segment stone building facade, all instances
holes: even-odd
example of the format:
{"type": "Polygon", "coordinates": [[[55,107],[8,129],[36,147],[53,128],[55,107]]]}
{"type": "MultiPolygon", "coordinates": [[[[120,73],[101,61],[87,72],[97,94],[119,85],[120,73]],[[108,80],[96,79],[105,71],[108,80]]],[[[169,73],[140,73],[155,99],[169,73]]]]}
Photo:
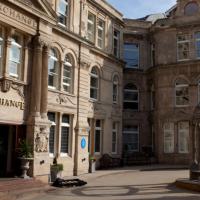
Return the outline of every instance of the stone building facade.
{"type": "MultiPolygon", "coordinates": [[[[198,133],[198,118],[199,92],[199,69],[200,29],[200,25],[199,21],[200,15],[200,1],[178,0],[176,5],[162,15],[152,15],[137,20],[125,19],[124,46],[124,58],[127,63],[124,72],[124,114],[123,119],[124,123],[123,131],[126,135],[127,130],[133,134],[137,126],[138,132],[132,145],[125,142],[124,146],[126,151],[130,149],[134,152],[142,151],[143,147],[151,147],[157,162],[161,163],[176,164],[186,164],[191,163],[195,145],[198,141],[194,142],[194,132],[198,133]],[[125,126],[127,121],[131,121],[129,127],[125,126]],[[133,121],[136,126],[133,126],[133,121]]],[[[197,147],[195,151],[200,151],[197,147]]]]}
{"type": "Polygon", "coordinates": [[[138,19],[123,19],[123,15],[104,0],[0,0],[0,160],[0,177],[14,175],[18,166],[17,151],[20,142],[26,140],[33,146],[33,160],[31,164],[30,175],[47,181],[54,158],[65,167],[62,176],[76,175],[88,172],[89,164],[89,155],[96,158],[96,167],[98,167],[101,156],[106,153],[119,158],[143,156],[144,152],[154,158],[154,162],[173,164],[188,164],[193,159],[199,160],[198,151],[199,112],[200,76],[199,60],[200,56],[200,1],[177,0],[177,4],[164,14],[157,14],[138,19]]]}
{"type": "Polygon", "coordinates": [[[109,153],[120,157],[122,146],[121,142],[122,116],[122,83],[124,61],[122,61],[122,30],[124,25],[121,14],[105,1],[91,0],[22,0],[0,0],[0,7],[0,129],[1,155],[1,177],[15,174],[17,159],[16,151],[20,142],[25,139],[33,146],[33,159],[30,172],[33,176],[45,180],[49,179],[50,167],[55,157],[58,163],[62,163],[64,168],[63,176],[87,173],[89,165],[89,154],[96,157],[98,166],[98,159],[104,153],[109,153]]]}

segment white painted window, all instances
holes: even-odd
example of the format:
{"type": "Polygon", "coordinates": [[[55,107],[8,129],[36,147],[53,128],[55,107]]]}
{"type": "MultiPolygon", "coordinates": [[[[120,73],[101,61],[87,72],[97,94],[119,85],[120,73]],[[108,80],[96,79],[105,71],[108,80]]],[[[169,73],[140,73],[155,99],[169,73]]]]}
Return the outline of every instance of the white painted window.
{"type": "Polygon", "coordinates": [[[178,35],[177,38],[177,60],[180,61],[189,60],[190,56],[190,42],[189,35],[185,34],[183,35],[178,35]]]}
{"type": "Polygon", "coordinates": [[[65,114],[62,116],[61,131],[61,139],[60,150],[61,156],[67,156],[69,152],[69,141],[70,137],[69,139],[70,129],[70,116],[65,114]]]}
{"type": "Polygon", "coordinates": [[[124,147],[123,148],[125,152],[138,152],[139,150],[139,126],[137,125],[125,125],[123,129],[123,141],[124,145],[123,145],[124,147]]]}
{"type": "Polygon", "coordinates": [[[129,43],[125,42],[124,45],[124,59],[126,63],[126,68],[139,68],[139,44],[133,43],[129,43]]]}
{"type": "Polygon", "coordinates": [[[118,97],[119,87],[119,81],[117,76],[114,76],[113,81],[113,102],[115,105],[118,101],[118,97]]]}
{"type": "Polygon", "coordinates": [[[22,62],[21,64],[22,60],[21,58],[22,56],[22,47],[21,43],[20,39],[21,40],[19,36],[18,35],[14,35],[16,36],[13,36],[11,40],[12,40],[11,43],[10,51],[9,62],[9,75],[14,78],[19,79],[20,79],[21,73],[21,68],[22,62]]]}
{"type": "Polygon", "coordinates": [[[112,127],[112,153],[116,154],[117,152],[117,145],[118,131],[118,124],[115,122],[113,122],[112,127]]]}
{"type": "Polygon", "coordinates": [[[101,152],[101,138],[102,128],[102,124],[101,120],[96,120],[95,123],[95,135],[94,140],[95,138],[94,145],[94,152],[98,154],[101,152]]]}
{"type": "Polygon", "coordinates": [[[51,112],[48,113],[48,118],[51,122],[51,124],[49,136],[49,153],[51,157],[54,157],[55,151],[55,145],[56,129],[56,114],[51,112]]]}
{"type": "Polygon", "coordinates": [[[100,47],[98,48],[103,49],[105,44],[105,22],[103,20],[99,19],[98,18],[97,33],[97,47],[100,47]]]}
{"type": "Polygon", "coordinates": [[[58,72],[59,74],[58,69],[58,57],[57,53],[55,49],[51,49],[50,52],[48,63],[48,84],[49,88],[56,89],[58,89],[58,72]]]}
{"type": "Polygon", "coordinates": [[[96,16],[93,14],[89,12],[88,15],[87,30],[87,39],[92,42],[94,43],[95,41],[95,30],[96,24],[95,26],[96,20],[96,16]]]}
{"type": "Polygon", "coordinates": [[[69,56],[68,54],[65,58],[65,60],[63,66],[63,87],[64,91],[69,92],[69,93],[72,92],[72,70],[73,70],[72,68],[73,64],[72,60],[69,56]]]}
{"type": "Polygon", "coordinates": [[[179,122],[178,125],[178,145],[179,153],[188,153],[189,151],[189,122],[179,122]]]}
{"type": "Polygon", "coordinates": [[[163,125],[164,135],[164,153],[174,153],[174,123],[170,122],[166,123],[163,125]]]}
{"type": "Polygon", "coordinates": [[[183,79],[178,79],[176,82],[175,88],[176,98],[176,106],[188,106],[189,104],[189,86],[187,82],[188,81],[186,81],[183,79]]]}
{"type": "Polygon", "coordinates": [[[68,1],[66,0],[59,0],[58,11],[58,20],[59,24],[66,26],[67,25],[68,13],[68,1]]]}
{"type": "Polygon", "coordinates": [[[98,99],[99,81],[99,78],[98,71],[96,67],[93,67],[90,74],[90,98],[96,100],[98,99]]]}
{"type": "Polygon", "coordinates": [[[200,32],[199,32],[195,33],[196,46],[195,44],[196,48],[196,56],[199,60],[200,58],[200,32]]]}
{"type": "Polygon", "coordinates": [[[114,29],[113,34],[113,50],[114,56],[119,57],[120,51],[120,32],[116,29],[114,29]]]}
{"type": "Polygon", "coordinates": [[[124,88],[124,109],[131,109],[137,111],[138,111],[139,107],[139,92],[136,86],[130,83],[131,84],[127,84],[124,88]]]}

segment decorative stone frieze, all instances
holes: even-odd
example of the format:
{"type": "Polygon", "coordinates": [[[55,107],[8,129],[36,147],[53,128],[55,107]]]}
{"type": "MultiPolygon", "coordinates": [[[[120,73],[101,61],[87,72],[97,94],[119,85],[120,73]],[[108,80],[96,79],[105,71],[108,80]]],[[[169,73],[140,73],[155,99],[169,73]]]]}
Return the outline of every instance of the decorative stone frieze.
{"type": "Polygon", "coordinates": [[[0,90],[5,93],[9,92],[11,88],[17,91],[18,94],[23,100],[25,96],[24,92],[24,88],[23,86],[12,81],[7,79],[2,79],[4,80],[0,81],[0,90]]]}
{"type": "Polygon", "coordinates": [[[67,96],[63,94],[58,94],[57,99],[56,97],[56,102],[60,104],[68,104],[69,103],[73,105],[76,105],[76,103],[75,103],[67,96]]]}
{"type": "Polygon", "coordinates": [[[35,136],[36,134],[35,141],[35,151],[38,152],[48,152],[48,148],[49,134],[49,128],[46,126],[36,126],[35,129],[35,136]]]}

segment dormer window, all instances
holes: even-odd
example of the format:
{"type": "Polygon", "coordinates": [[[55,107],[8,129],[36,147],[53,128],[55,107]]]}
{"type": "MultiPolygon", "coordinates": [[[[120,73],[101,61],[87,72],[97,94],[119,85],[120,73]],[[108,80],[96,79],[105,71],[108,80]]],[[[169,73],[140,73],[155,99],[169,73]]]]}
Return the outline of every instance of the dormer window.
{"type": "Polygon", "coordinates": [[[197,2],[194,1],[189,3],[185,6],[185,11],[184,9],[185,15],[189,16],[197,14],[199,11],[199,7],[197,3],[197,2]]]}
{"type": "Polygon", "coordinates": [[[58,11],[58,23],[61,25],[65,26],[67,25],[68,11],[68,0],[59,0],[58,11]]]}

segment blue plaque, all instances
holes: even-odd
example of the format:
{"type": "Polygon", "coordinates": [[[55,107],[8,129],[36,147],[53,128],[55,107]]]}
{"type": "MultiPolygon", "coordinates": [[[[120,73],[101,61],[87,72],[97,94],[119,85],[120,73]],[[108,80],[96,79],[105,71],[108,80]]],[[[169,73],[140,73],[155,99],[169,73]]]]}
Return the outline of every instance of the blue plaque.
{"type": "Polygon", "coordinates": [[[84,149],[85,149],[86,145],[86,141],[85,138],[82,138],[81,143],[81,148],[84,149]]]}

